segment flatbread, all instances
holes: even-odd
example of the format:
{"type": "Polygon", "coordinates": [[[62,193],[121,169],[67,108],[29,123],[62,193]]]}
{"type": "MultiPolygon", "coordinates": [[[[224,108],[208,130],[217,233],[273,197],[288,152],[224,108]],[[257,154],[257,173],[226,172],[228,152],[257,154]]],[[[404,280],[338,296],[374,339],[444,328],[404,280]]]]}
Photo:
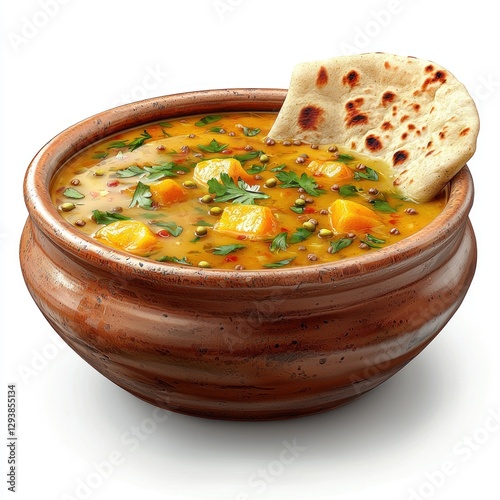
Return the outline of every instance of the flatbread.
{"type": "Polygon", "coordinates": [[[367,53],[298,64],[294,69],[286,99],[268,136],[277,141],[298,139],[313,144],[338,144],[364,154],[384,159],[394,170],[394,185],[399,187],[403,193],[419,203],[432,199],[465,164],[474,155],[479,127],[479,118],[475,104],[465,87],[448,70],[428,60],[382,53],[367,53]]]}

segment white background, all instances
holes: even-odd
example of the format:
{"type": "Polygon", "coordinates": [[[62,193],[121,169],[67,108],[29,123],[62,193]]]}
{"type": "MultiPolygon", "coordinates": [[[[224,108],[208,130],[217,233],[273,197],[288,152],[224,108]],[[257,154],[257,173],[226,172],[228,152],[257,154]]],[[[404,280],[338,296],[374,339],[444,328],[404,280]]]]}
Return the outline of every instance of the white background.
{"type": "Polygon", "coordinates": [[[498,263],[498,125],[500,90],[499,25],[492,3],[482,0],[466,3],[430,0],[323,1],[221,0],[168,1],[26,0],[2,3],[1,24],[1,214],[0,221],[1,275],[1,360],[0,497],[28,500],[109,499],[284,499],[401,500],[475,498],[499,498],[500,418],[500,383],[498,305],[499,268],[498,263]],[[27,215],[22,196],[23,175],[30,160],[44,144],[63,129],[99,111],[134,100],[190,90],[233,87],[287,87],[294,63],[365,51],[384,51],[434,60],[453,72],[467,87],[477,103],[482,121],[477,153],[469,163],[475,181],[476,197],[471,219],[478,239],[479,259],[475,279],[460,310],[430,346],[398,375],[356,402],[334,411],[302,419],[268,423],[246,423],[215,421],[159,412],[109,382],[62,344],[37,309],[24,286],[18,263],[19,236],[27,215]],[[8,383],[17,383],[18,411],[18,475],[15,495],[7,490],[6,404],[8,383]]]}

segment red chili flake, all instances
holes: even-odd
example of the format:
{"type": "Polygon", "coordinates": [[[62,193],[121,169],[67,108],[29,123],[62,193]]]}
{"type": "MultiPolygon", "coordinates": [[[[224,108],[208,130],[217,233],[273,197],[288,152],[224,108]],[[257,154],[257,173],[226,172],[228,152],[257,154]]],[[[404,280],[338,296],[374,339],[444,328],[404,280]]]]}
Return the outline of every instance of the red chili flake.
{"type": "Polygon", "coordinates": [[[167,230],[163,229],[159,231],[158,231],[157,235],[163,238],[165,238],[170,237],[170,233],[167,230]]]}
{"type": "Polygon", "coordinates": [[[246,236],[242,235],[238,235],[237,238],[239,240],[245,240],[246,238],[246,236]]]}
{"type": "Polygon", "coordinates": [[[220,152],[223,154],[232,154],[233,151],[230,149],[225,149],[220,152]]]}
{"type": "Polygon", "coordinates": [[[239,258],[235,255],[227,255],[224,260],[227,262],[236,262],[238,259],[239,258]]]}
{"type": "Polygon", "coordinates": [[[115,187],[119,185],[120,184],[118,180],[111,180],[107,182],[107,186],[110,187],[115,187]]]}
{"type": "Polygon", "coordinates": [[[304,209],[304,213],[309,214],[314,213],[317,211],[312,207],[305,207],[304,209]]]}

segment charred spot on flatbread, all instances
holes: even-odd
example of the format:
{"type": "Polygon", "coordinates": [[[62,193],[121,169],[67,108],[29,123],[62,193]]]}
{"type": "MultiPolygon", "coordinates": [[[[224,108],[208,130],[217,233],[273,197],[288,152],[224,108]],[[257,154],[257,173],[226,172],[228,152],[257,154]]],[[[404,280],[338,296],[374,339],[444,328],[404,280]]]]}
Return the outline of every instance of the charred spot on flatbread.
{"type": "Polygon", "coordinates": [[[306,106],[301,109],[298,119],[298,124],[302,130],[316,130],[322,118],[323,110],[316,106],[306,106]]]}
{"type": "Polygon", "coordinates": [[[316,82],[316,86],[321,88],[325,86],[328,82],[328,73],[325,67],[321,66],[317,74],[316,82]]]}
{"type": "Polygon", "coordinates": [[[343,84],[352,88],[358,85],[359,84],[360,76],[358,72],[353,69],[343,76],[342,81],[343,84]]]}
{"type": "Polygon", "coordinates": [[[380,151],[383,147],[382,143],[379,137],[376,136],[372,134],[368,136],[367,136],[365,140],[365,142],[367,149],[373,153],[380,151]]]}

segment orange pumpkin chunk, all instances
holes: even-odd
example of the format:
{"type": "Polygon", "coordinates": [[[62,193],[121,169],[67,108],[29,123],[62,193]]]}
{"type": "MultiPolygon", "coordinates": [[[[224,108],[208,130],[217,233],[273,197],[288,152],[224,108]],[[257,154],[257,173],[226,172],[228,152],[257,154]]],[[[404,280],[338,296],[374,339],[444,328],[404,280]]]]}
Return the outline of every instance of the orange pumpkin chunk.
{"type": "Polygon", "coordinates": [[[183,188],[175,181],[171,179],[163,179],[165,180],[150,184],[151,199],[160,207],[186,200],[186,194],[183,188]]]}
{"type": "Polygon", "coordinates": [[[227,173],[236,184],[239,178],[249,184],[253,181],[253,177],[244,170],[240,162],[234,158],[217,158],[198,162],[193,171],[193,177],[195,181],[205,184],[213,178],[220,179],[221,173],[227,173]]]}
{"type": "Polygon", "coordinates": [[[382,222],[376,213],[368,207],[354,201],[338,199],[331,204],[329,208],[329,215],[331,226],[336,233],[363,232],[380,226],[382,222]]]}
{"type": "Polygon", "coordinates": [[[278,227],[279,223],[269,207],[253,205],[233,205],[225,208],[215,228],[218,232],[227,234],[235,237],[242,236],[254,240],[259,240],[274,237],[278,232],[278,227]]]}
{"type": "Polygon", "coordinates": [[[101,228],[95,235],[96,238],[113,247],[122,250],[138,255],[147,255],[157,249],[158,245],[158,240],[154,233],[149,229],[147,225],[139,221],[133,220],[124,220],[111,223],[101,228]]]}
{"type": "Polygon", "coordinates": [[[329,178],[336,183],[344,182],[352,180],[354,178],[354,174],[353,170],[343,163],[332,161],[318,162],[314,160],[309,163],[306,169],[310,170],[313,174],[319,175],[323,175],[329,178]]]}

